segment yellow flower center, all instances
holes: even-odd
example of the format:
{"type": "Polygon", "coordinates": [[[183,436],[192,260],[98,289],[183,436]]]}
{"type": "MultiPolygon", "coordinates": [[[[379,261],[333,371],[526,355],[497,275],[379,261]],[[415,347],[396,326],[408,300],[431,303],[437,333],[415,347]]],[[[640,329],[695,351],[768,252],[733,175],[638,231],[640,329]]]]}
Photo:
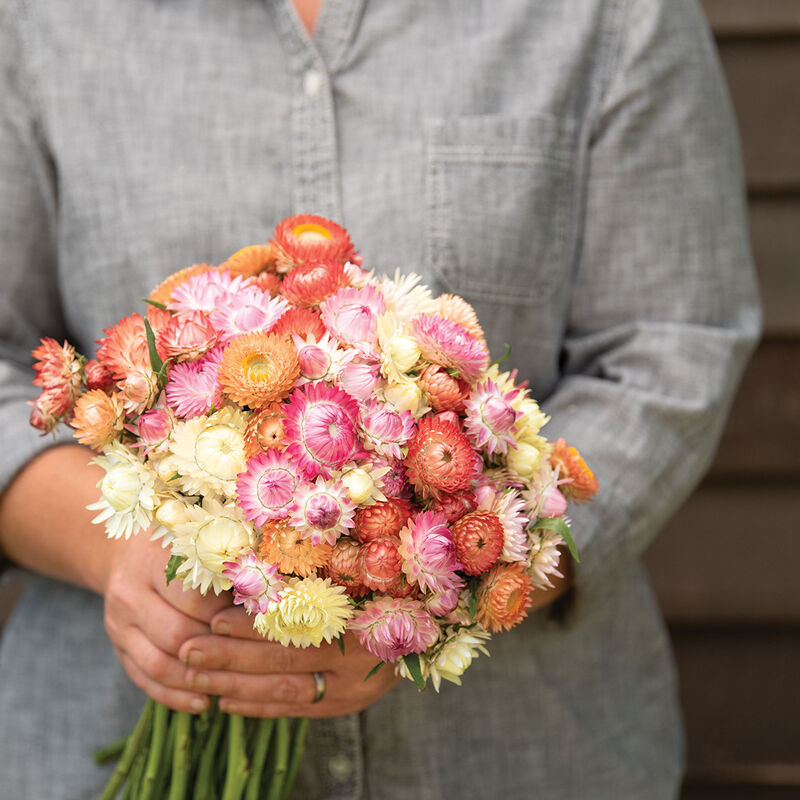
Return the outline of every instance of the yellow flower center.
{"type": "Polygon", "coordinates": [[[251,382],[263,382],[270,379],[273,369],[273,361],[266,355],[257,353],[249,355],[242,361],[242,371],[246,379],[251,382]]]}
{"type": "Polygon", "coordinates": [[[320,241],[318,240],[327,241],[332,239],[332,235],[328,229],[321,225],[313,223],[307,223],[296,226],[292,230],[292,234],[298,238],[307,242],[320,241]]]}

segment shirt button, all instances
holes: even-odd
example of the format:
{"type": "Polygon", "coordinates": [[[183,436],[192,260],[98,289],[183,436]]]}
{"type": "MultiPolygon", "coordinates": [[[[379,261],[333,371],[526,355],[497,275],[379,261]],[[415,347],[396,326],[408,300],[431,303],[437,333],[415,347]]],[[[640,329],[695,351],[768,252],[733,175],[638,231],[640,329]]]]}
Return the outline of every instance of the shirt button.
{"type": "Polygon", "coordinates": [[[304,74],[303,85],[304,91],[307,97],[314,97],[319,93],[323,83],[323,78],[320,72],[315,69],[310,69],[304,74]]]}
{"type": "Polygon", "coordinates": [[[328,763],[328,769],[333,779],[337,781],[344,781],[352,774],[352,765],[350,760],[345,754],[336,754],[329,758],[328,763]]]}

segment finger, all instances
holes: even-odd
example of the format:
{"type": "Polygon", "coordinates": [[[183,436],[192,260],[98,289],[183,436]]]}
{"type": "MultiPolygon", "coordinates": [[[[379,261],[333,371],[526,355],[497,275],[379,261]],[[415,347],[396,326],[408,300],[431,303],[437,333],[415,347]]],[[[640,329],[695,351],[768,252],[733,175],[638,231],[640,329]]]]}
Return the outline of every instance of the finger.
{"type": "Polygon", "coordinates": [[[215,696],[226,696],[237,701],[242,701],[287,706],[303,706],[311,704],[316,695],[316,681],[311,673],[289,673],[274,675],[257,675],[225,671],[203,671],[188,669],[186,675],[186,687],[215,696]]]}
{"type": "Polygon", "coordinates": [[[168,587],[165,580],[156,582],[155,587],[158,594],[167,602],[192,619],[208,625],[212,619],[224,609],[232,608],[232,597],[227,591],[217,595],[211,592],[204,595],[185,586],[178,580],[171,581],[168,587]]]}
{"type": "Polygon", "coordinates": [[[181,689],[170,688],[162,685],[152,679],[142,671],[128,654],[122,651],[117,651],[120,660],[133,683],[154,700],[176,711],[183,711],[191,713],[199,713],[209,708],[209,698],[205,695],[181,689]]]}
{"type": "Polygon", "coordinates": [[[193,638],[183,643],[178,652],[178,657],[186,666],[211,670],[230,670],[236,672],[258,674],[303,673],[319,672],[334,668],[343,658],[336,645],[304,648],[287,647],[260,639],[256,641],[222,636],[204,635],[193,638]]]}
{"type": "Polygon", "coordinates": [[[208,625],[184,613],[166,601],[156,592],[148,592],[142,598],[139,608],[130,610],[135,614],[136,625],[146,637],[162,650],[176,656],[184,642],[191,638],[210,634],[208,625]]]}
{"type": "Polygon", "coordinates": [[[262,642],[265,638],[254,628],[252,616],[248,614],[240,607],[231,606],[216,613],[210,621],[211,632],[221,635],[253,640],[262,642]]]}
{"type": "Polygon", "coordinates": [[[187,668],[174,656],[162,650],[156,646],[137,628],[131,628],[127,633],[121,645],[117,645],[118,652],[123,652],[137,667],[143,674],[156,683],[168,688],[183,690],[189,688],[187,681],[187,668]]]}

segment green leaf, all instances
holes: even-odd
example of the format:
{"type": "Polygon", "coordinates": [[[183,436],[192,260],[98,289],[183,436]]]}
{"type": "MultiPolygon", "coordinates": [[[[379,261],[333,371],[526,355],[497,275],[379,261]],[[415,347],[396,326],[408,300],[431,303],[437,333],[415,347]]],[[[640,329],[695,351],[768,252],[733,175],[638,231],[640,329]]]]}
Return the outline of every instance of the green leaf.
{"type": "Polygon", "coordinates": [[[344,640],[342,637],[338,637],[336,640],[337,645],[340,651],[343,656],[345,655],[345,647],[344,640]]]}
{"type": "Polygon", "coordinates": [[[511,353],[511,347],[508,343],[504,343],[505,350],[502,357],[492,362],[491,366],[498,366],[508,359],[511,353]]]}
{"type": "Polygon", "coordinates": [[[426,683],[423,677],[418,653],[411,653],[403,656],[403,660],[408,670],[419,690],[422,691],[426,689],[426,683]]]}
{"type": "Polygon", "coordinates": [[[364,683],[368,680],[374,675],[383,667],[385,662],[379,661],[367,674],[364,679],[364,683]]]}
{"type": "Polygon", "coordinates": [[[154,333],[148,320],[144,319],[149,355],[152,369],[154,373],[159,374],[163,367],[163,363],[157,352],[154,333]]]}
{"type": "Polygon", "coordinates": [[[176,577],[178,568],[186,560],[186,556],[172,555],[167,564],[165,572],[167,586],[176,577]]]}
{"type": "Polygon", "coordinates": [[[140,300],[162,310],[167,311],[169,310],[163,303],[144,297],[140,300]]]}
{"type": "Polygon", "coordinates": [[[576,562],[580,562],[577,548],[569,527],[562,518],[544,518],[540,519],[534,524],[533,529],[541,529],[553,531],[561,535],[566,543],[570,553],[576,562]]]}
{"type": "Polygon", "coordinates": [[[165,482],[171,482],[175,480],[179,479],[183,476],[178,472],[176,472],[165,482]]]}

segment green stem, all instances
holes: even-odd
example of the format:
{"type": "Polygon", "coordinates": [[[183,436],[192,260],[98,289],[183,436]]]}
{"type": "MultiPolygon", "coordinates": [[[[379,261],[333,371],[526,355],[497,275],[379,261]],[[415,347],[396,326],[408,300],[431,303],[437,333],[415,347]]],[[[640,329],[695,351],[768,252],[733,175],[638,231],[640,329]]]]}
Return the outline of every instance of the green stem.
{"type": "Polygon", "coordinates": [[[262,773],[266,762],[270,741],[275,723],[275,719],[260,719],[257,726],[252,763],[252,767],[246,791],[245,800],[259,800],[259,796],[262,773]]]}
{"type": "Polygon", "coordinates": [[[148,731],[155,701],[148,699],[132,733],[129,737],[119,762],[101,796],[101,800],[113,800],[128,774],[131,768],[134,759],[138,752],[143,738],[148,731]]]}
{"type": "Polygon", "coordinates": [[[124,750],[130,735],[126,734],[118,740],[95,751],[93,757],[97,764],[103,764],[121,755],[124,750]]]}
{"type": "Polygon", "coordinates": [[[245,738],[245,720],[243,716],[235,715],[229,715],[228,732],[227,770],[222,800],[239,800],[247,782],[250,771],[250,766],[247,756],[245,738]]]}
{"type": "Polygon", "coordinates": [[[139,789],[148,754],[147,745],[139,750],[134,760],[123,794],[123,800],[136,800],[139,796],[139,789]]]}
{"type": "MultiPolygon", "coordinates": [[[[166,793],[166,785],[171,779],[172,757],[164,757],[160,761],[158,770],[154,785],[153,797],[159,799],[164,797],[166,793]]],[[[177,713],[170,711],[169,716],[167,736],[163,749],[163,754],[172,754],[174,747],[175,736],[177,725],[177,713]]]]}
{"type": "Polygon", "coordinates": [[[193,797],[197,800],[208,800],[216,795],[214,787],[214,769],[217,762],[215,757],[219,742],[225,722],[225,715],[219,711],[216,705],[216,700],[212,700],[212,718],[210,730],[200,757],[198,773],[195,779],[193,797]]]}
{"type": "Polygon", "coordinates": [[[272,777],[267,796],[267,800],[280,800],[282,793],[287,770],[290,740],[289,718],[283,717],[276,720],[276,741],[275,760],[272,777]]]}
{"type": "Polygon", "coordinates": [[[305,751],[310,720],[307,718],[300,718],[295,720],[295,725],[292,746],[291,755],[282,796],[281,800],[287,800],[290,794],[302,760],[305,751]]]}
{"type": "Polygon", "coordinates": [[[156,703],[153,718],[153,733],[148,757],[143,779],[139,800],[149,800],[153,795],[154,785],[160,768],[167,732],[170,710],[160,703],[156,703]]]}
{"type": "Polygon", "coordinates": [[[190,745],[192,717],[188,712],[176,712],[176,728],[173,752],[173,759],[172,778],[168,800],[184,800],[188,781],[190,762],[190,745]]]}

